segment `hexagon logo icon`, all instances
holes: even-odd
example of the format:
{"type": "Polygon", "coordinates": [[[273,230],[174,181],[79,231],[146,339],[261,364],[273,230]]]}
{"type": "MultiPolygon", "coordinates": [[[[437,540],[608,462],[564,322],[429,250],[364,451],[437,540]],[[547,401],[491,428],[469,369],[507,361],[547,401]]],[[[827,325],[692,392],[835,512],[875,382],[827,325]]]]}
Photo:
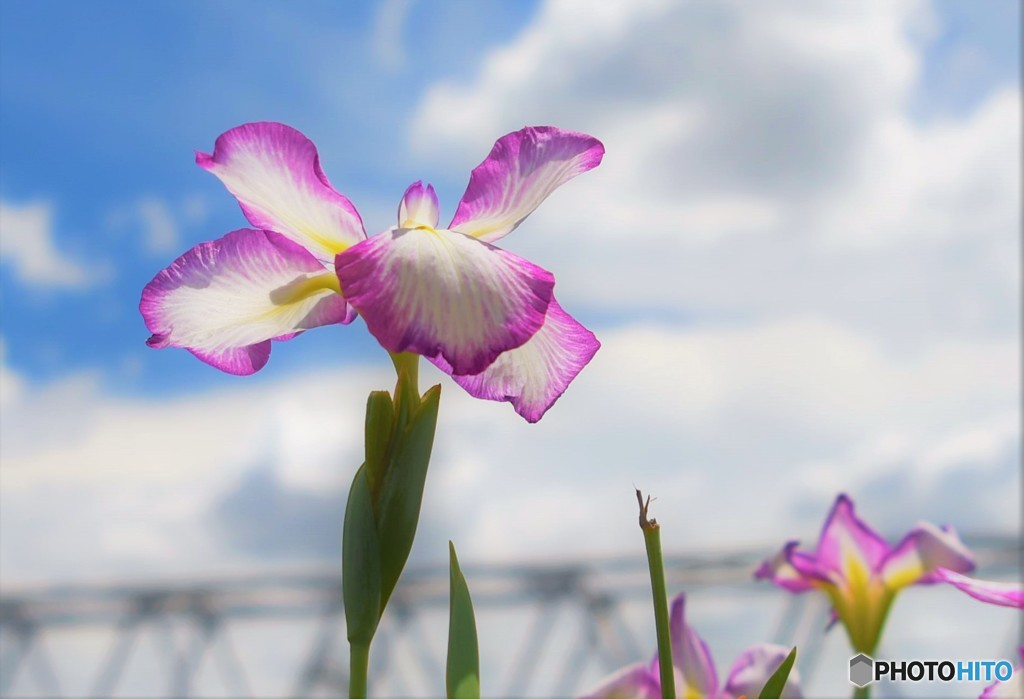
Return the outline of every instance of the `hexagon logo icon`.
{"type": "Polygon", "coordinates": [[[863,687],[869,684],[873,681],[873,659],[862,653],[850,658],[849,667],[849,681],[853,684],[859,687],[863,687]]]}

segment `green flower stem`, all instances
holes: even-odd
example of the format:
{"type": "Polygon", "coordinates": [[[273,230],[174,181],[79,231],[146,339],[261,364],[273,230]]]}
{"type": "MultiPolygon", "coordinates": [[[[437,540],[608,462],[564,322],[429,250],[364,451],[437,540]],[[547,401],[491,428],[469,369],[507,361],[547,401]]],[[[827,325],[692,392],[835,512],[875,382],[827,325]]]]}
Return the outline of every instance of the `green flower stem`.
{"type": "Polygon", "coordinates": [[[399,353],[393,353],[389,352],[397,374],[400,375],[404,369],[408,374],[411,381],[411,385],[418,396],[418,377],[419,355],[407,352],[399,353]]]}
{"type": "Polygon", "coordinates": [[[379,622],[407,559],[417,527],[425,479],[436,426],[440,387],[436,386],[421,397],[418,390],[418,356],[410,353],[390,354],[398,377],[393,396],[384,391],[373,391],[367,400],[365,461],[354,477],[345,512],[342,553],[342,582],[350,660],[349,697],[366,698],[370,647],[379,622]]]}
{"type": "Polygon", "coordinates": [[[854,689],[853,699],[870,699],[870,686],[863,687],[858,687],[854,689]]]}
{"type": "Polygon", "coordinates": [[[640,526],[643,531],[649,565],[655,615],[661,690],[662,699],[676,699],[672,655],[668,600],[660,538],[660,527],[656,521],[648,518],[647,514],[650,501],[649,495],[646,502],[638,489],[636,493],[640,508],[640,526]]]}
{"type": "Polygon", "coordinates": [[[356,643],[350,643],[349,699],[365,699],[367,695],[367,683],[369,659],[369,644],[356,643]]]}

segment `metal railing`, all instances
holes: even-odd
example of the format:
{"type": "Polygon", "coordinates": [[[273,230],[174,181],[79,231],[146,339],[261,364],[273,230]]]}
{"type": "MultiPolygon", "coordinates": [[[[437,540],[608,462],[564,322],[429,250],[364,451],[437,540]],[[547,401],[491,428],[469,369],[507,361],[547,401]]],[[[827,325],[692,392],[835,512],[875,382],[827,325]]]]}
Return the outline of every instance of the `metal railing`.
{"type": "MultiPolygon", "coordinates": [[[[204,580],[61,586],[7,590],[0,598],[0,696],[170,696],[341,696],[348,685],[340,577],[334,569],[240,575],[204,580]],[[300,649],[286,658],[273,647],[300,649]],[[59,649],[70,637],[76,650],[59,649]],[[255,639],[262,634],[263,642],[239,643],[239,639],[255,639]]],[[[639,640],[638,626],[647,631],[646,613],[650,590],[643,558],[624,558],[529,565],[465,566],[482,632],[502,634],[489,654],[490,686],[505,696],[566,696],[582,690],[585,677],[609,672],[651,654],[654,645],[639,640]],[[485,621],[492,615],[503,620],[489,627],[485,621]],[[542,667],[553,653],[559,662],[542,667]]],[[[448,599],[448,570],[443,567],[419,567],[406,571],[392,599],[375,644],[370,686],[381,695],[436,695],[442,687],[448,599]]],[[[668,588],[706,595],[736,595],[756,601],[776,619],[771,640],[801,647],[800,667],[805,676],[813,675],[829,610],[819,595],[790,596],[751,582],[751,572],[766,553],[762,550],[666,556],[668,588]]],[[[994,578],[1019,579],[1019,541],[1014,537],[969,537],[982,570],[994,578]]]]}

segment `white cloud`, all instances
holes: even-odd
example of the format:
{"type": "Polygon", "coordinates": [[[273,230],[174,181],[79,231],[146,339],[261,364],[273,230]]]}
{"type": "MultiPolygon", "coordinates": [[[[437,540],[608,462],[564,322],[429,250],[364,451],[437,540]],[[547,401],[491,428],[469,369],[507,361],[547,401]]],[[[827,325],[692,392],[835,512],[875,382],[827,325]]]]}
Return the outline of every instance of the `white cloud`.
{"type": "Polygon", "coordinates": [[[0,260],[12,267],[19,281],[26,285],[53,288],[80,288],[89,286],[102,280],[107,275],[98,272],[95,266],[89,267],[65,255],[56,237],[53,224],[54,210],[51,204],[43,202],[15,204],[3,200],[0,204],[0,260]]]}
{"type": "Polygon", "coordinates": [[[928,8],[919,2],[802,5],[790,3],[651,2],[608,2],[594,13],[573,2],[544,2],[533,23],[507,45],[495,49],[469,83],[442,81],[429,88],[411,124],[411,142],[425,154],[458,153],[456,168],[467,170],[484,154],[494,137],[528,123],[552,123],[593,133],[606,142],[607,154],[603,165],[563,188],[503,245],[553,269],[566,306],[632,312],[655,309],[729,318],[782,318],[792,314],[828,317],[887,342],[917,345],[977,334],[1015,335],[1017,311],[1020,120],[1020,91],[1011,87],[992,95],[971,115],[919,123],[909,113],[921,59],[913,36],[929,21],[928,8]]]}
{"type": "Polygon", "coordinates": [[[182,228],[200,226],[206,219],[209,212],[208,204],[202,195],[190,194],[174,202],[155,196],[143,196],[131,203],[111,209],[107,215],[107,227],[119,234],[127,234],[139,239],[145,252],[154,256],[164,258],[169,254],[182,252],[182,228]]]}
{"type": "Polygon", "coordinates": [[[406,58],[405,48],[406,42],[403,38],[403,28],[406,22],[413,0],[385,0],[378,3],[372,38],[372,45],[375,56],[382,67],[390,71],[397,71],[405,66],[406,58]]]}
{"type": "MultiPolygon", "coordinates": [[[[442,413],[424,507],[417,558],[437,560],[452,537],[467,558],[499,560],[613,553],[636,550],[634,484],[658,496],[657,513],[669,549],[773,544],[793,535],[810,535],[836,492],[847,489],[875,512],[882,527],[908,526],[918,519],[951,520],[961,529],[1008,530],[1015,525],[1014,508],[1001,506],[1017,489],[1012,487],[1018,366],[1013,342],[978,341],[909,360],[889,353],[874,340],[824,320],[813,318],[740,327],[631,326],[602,333],[603,350],[542,422],[528,426],[505,405],[477,402],[430,368],[422,384],[443,381],[442,413]],[[909,490],[883,480],[891,472],[906,473],[919,495],[905,508],[909,490]],[[975,475],[969,501],[961,483],[964,469],[975,475]]],[[[88,376],[26,391],[2,411],[2,492],[0,552],[6,577],[155,572],[185,567],[197,572],[239,564],[258,554],[216,537],[209,519],[233,492],[253,497],[252,473],[271,472],[284,498],[286,492],[341,496],[361,458],[362,416],[367,391],[393,383],[384,359],[378,365],[294,376],[165,401],[107,397],[88,376]],[[85,560],[75,552],[82,536],[94,541],[85,560]]],[[[286,541],[323,537],[323,532],[303,531],[306,521],[282,519],[269,528],[286,541]]],[[[266,518],[258,501],[235,508],[235,516],[266,518]]]]}
{"type": "Polygon", "coordinates": [[[534,22],[509,44],[494,50],[483,64],[475,81],[466,86],[442,81],[428,90],[413,126],[413,141],[422,148],[481,147],[497,134],[530,123],[554,123],[616,136],[610,154],[630,152],[635,142],[658,146],[649,156],[712,187],[715,171],[725,167],[741,180],[752,177],[776,181],[792,178],[807,182],[854,152],[873,114],[897,102],[914,76],[917,58],[902,33],[917,4],[904,2],[848,7],[822,4],[810,9],[790,3],[696,2],[682,4],[659,0],[602,3],[600,11],[581,0],[543,2],[534,22]],[[644,131],[635,120],[654,111],[664,122],[688,125],[682,132],[644,131]]]}
{"type": "Polygon", "coordinates": [[[203,223],[206,219],[209,213],[209,205],[206,199],[201,195],[197,194],[187,195],[181,204],[182,216],[186,222],[193,225],[197,225],[203,223]]]}
{"type": "Polygon", "coordinates": [[[33,388],[25,387],[4,404],[0,417],[0,559],[5,578],[41,576],[72,577],[101,574],[171,572],[183,564],[196,570],[236,565],[243,555],[222,550],[208,526],[208,516],[220,498],[237,487],[253,469],[272,468],[283,486],[308,491],[343,489],[361,458],[361,414],[367,391],[383,382],[373,371],[342,371],[278,382],[267,389],[249,382],[236,388],[168,401],[116,398],[105,394],[94,376],[78,375],[33,388]]]}
{"type": "Polygon", "coordinates": [[[870,338],[823,320],[805,319],[734,327],[681,329],[655,325],[633,326],[601,334],[604,347],[563,400],[536,428],[500,420],[500,410],[459,401],[457,424],[439,435],[440,445],[457,450],[441,491],[446,512],[455,513],[446,528],[465,531],[460,546],[497,560],[570,550],[580,555],[630,550],[637,542],[631,525],[633,483],[660,496],[657,513],[670,547],[736,546],[814,532],[830,500],[843,489],[863,498],[884,528],[908,526],[918,519],[950,520],[961,528],[1010,531],[1016,526],[1015,465],[1018,367],[1015,341],[982,342],[939,348],[925,356],[906,359],[888,352],[870,338]],[[959,469],[978,475],[970,498],[961,498],[965,490],[942,487],[963,477],[959,469]],[[894,469],[909,474],[905,488],[886,490],[878,479],[894,469]],[[875,445],[887,436],[899,436],[899,452],[886,454],[875,445]],[[916,487],[915,509],[901,507],[916,487]],[[493,411],[494,425],[482,422],[493,411]]]}
{"type": "Polygon", "coordinates": [[[24,389],[24,381],[22,377],[7,366],[6,359],[6,343],[0,338],[0,408],[9,405],[15,404],[21,397],[24,389]]]}
{"type": "MultiPolygon", "coordinates": [[[[474,165],[494,137],[528,123],[552,123],[597,134],[608,147],[603,165],[557,193],[504,245],[556,271],[563,306],[645,317],[662,313],[694,318],[686,328],[654,322],[601,335],[605,345],[594,365],[619,367],[585,400],[603,408],[586,419],[590,435],[622,434],[629,448],[604,438],[592,453],[582,440],[538,449],[529,459],[546,464],[551,454],[588,453],[597,461],[618,458],[623,491],[635,477],[662,496],[663,519],[703,543],[738,541],[756,520],[759,531],[815,532],[800,516],[844,489],[871,499],[880,526],[909,526],[916,518],[955,519],[964,527],[1016,530],[1016,495],[1018,422],[1019,208],[1020,93],[1011,87],[996,93],[968,116],[918,123],[907,113],[920,58],[907,33],[920,32],[931,18],[920,3],[799,6],[783,3],[603,3],[600,13],[580,12],[572,2],[546,2],[526,31],[493,52],[469,83],[442,82],[429,89],[412,124],[411,139],[423,153],[443,150],[463,154],[462,169],[474,165]]],[[[629,532],[573,514],[581,499],[622,521],[632,503],[608,492],[609,466],[592,479],[535,474],[548,501],[567,503],[565,517],[502,481],[500,502],[481,506],[481,538],[499,536],[523,555],[557,531],[570,547],[627,544],[629,532]],[[530,535],[507,523],[529,511],[530,535]]]]}
{"type": "Polygon", "coordinates": [[[137,205],[138,216],[143,227],[145,248],[152,254],[161,254],[175,252],[179,246],[179,232],[173,216],[167,205],[160,199],[151,197],[140,200],[137,205]]]}

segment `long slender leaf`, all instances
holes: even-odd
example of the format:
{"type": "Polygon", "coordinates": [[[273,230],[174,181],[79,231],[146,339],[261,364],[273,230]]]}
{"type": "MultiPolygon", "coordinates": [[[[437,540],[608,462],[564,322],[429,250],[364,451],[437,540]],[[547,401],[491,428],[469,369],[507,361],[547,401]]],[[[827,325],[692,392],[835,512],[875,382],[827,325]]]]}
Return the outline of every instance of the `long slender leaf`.
{"type": "Polygon", "coordinates": [[[758,699],[780,699],[796,659],[797,649],[798,648],[794,647],[788,655],[767,681],[764,687],[759,694],[758,699]]]}
{"type": "Polygon", "coordinates": [[[450,541],[450,611],[448,651],[446,673],[446,687],[448,699],[479,699],[480,695],[478,643],[474,612],[468,586],[460,568],[454,546],[450,541]]]}

